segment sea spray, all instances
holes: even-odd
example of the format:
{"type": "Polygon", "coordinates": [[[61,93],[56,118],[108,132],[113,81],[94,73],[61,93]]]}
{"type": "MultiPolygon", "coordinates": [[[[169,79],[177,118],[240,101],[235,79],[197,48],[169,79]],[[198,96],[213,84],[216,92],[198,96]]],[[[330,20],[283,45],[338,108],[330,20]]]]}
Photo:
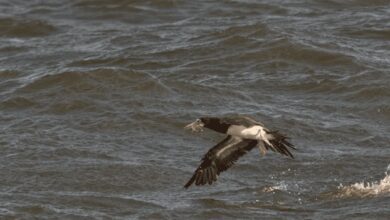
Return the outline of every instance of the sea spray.
{"type": "Polygon", "coordinates": [[[368,182],[362,181],[364,182],[358,182],[348,186],[343,186],[341,183],[338,189],[342,191],[338,194],[339,197],[360,196],[358,197],[374,196],[379,195],[390,194],[390,164],[389,164],[385,173],[385,174],[384,178],[379,181],[368,182]]]}

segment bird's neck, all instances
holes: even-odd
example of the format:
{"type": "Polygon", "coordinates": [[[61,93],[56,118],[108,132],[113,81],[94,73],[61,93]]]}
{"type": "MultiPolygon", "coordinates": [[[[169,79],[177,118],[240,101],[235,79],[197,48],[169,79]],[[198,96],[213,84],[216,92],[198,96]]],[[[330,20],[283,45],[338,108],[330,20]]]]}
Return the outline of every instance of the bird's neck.
{"type": "Polygon", "coordinates": [[[218,132],[221,133],[227,133],[227,131],[230,125],[225,123],[222,123],[218,121],[212,121],[212,122],[205,125],[205,127],[218,132]]]}

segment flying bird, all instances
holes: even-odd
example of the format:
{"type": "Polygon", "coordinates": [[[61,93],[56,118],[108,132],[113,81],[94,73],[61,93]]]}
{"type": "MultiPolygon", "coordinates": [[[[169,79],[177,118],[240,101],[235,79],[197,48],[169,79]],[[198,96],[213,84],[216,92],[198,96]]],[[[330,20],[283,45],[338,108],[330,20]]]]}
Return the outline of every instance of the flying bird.
{"type": "Polygon", "coordinates": [[[200,185],[211,184],[216,181],[219,174],[229,168],[242,156],[257,146],[263,156],[266,154],[267,150],[271,150],[290,157],[294,158],[288,148],[297,149],[286,140],[289,138],[277,131],[272,131],[266,128],[264,125],[250,117],[246,116],[235,116],[233,117],[202,117],[184,127],[195,132],[199,132],[206,128],[210,129],[217,132],[227,134],[225,138],[207,152],[203,157],[200,164],[189,181],[183,186],[186,188],[190,187],[193,183],[198,186],[200,185]]]}

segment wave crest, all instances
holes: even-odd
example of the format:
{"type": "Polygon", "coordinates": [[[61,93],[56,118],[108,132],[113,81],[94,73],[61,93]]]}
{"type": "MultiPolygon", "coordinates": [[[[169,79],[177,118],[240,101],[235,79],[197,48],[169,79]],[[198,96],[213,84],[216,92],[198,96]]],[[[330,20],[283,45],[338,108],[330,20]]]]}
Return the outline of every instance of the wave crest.
{"type": "MultiPolygon", "coordinates": [[[[384,178],[379,181],[369,182],[360,182],[347,186],[343,186],[342,184],[337,188],[341,191],[338,193],[338,197],[349,197],[354,196],[361,197],[374,196],[386,194],[390,194],[390,173],[386,172],[384,178]]],[[[387,168],[390,168],[390,164],[389,167],[387,168]]]]}

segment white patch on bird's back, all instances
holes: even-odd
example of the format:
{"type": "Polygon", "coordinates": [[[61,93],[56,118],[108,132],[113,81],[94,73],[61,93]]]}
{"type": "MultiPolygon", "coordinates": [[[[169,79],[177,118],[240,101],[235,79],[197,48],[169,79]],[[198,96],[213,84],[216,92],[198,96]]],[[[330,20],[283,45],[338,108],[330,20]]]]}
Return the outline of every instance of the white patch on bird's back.
{"type": "Polygon", "coordinates": [[[261,138],[265,136],[265,132],[264,127],[257,125],[249,127],[248,128],[244,126],[240,125],[231,125],[226,133],[233,136],[240,137],[246,139],[260,140],[261,138]]]}
{"type": "Polygon", "coordinates": [[[268,130],[264,127],[259,125],[255,125],[250,127],[246,127],[241,125],[231,125],[228,130],[227,134],[245,139],[259,140],[258,141],[258,146],[262,155],[264,155],[266,151],[265,147],[262,141],[264,141],[267,145],[275,150],[275,148],[271,142],[269,141],[275,138],[274,137],[271,133],[267,133],[268,130]]]}

